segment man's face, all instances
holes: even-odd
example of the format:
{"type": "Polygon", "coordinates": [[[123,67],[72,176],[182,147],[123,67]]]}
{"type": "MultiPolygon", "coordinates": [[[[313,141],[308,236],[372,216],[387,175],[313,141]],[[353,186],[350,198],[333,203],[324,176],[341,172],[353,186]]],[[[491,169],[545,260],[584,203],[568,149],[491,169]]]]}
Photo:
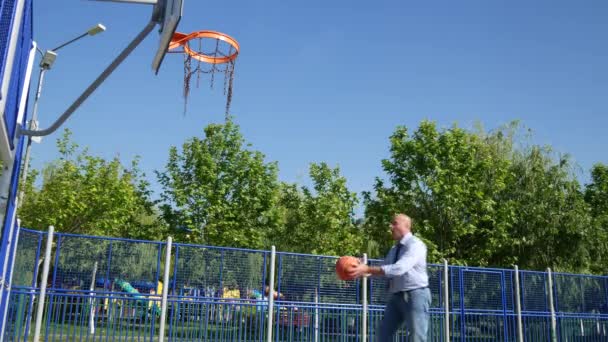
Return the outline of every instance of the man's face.
{"type": "Polygon", "coordinates": [[[403,230],[404,222],[397,217],[395,217],[391,222],[391,234],[393,239],[396,240],[400,240],[403,236],[404,235],[403,230]]]}

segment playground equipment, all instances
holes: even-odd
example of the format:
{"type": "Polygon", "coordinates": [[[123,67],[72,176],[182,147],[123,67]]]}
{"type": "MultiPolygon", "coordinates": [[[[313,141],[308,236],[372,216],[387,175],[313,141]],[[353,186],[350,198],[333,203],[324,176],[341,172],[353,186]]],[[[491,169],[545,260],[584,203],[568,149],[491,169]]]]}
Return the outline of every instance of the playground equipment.
{"type": "MultiPolygon", "coordinates": [[[[156,316],[160,316],[161,311],[160,307],[158,303],[153,302],[151,297],[141,295],[139,291],[132,286],[129,282],[120,279],[116,279],[115,283],[119,288],[125,292],[131,294],[135,298],[137,303],[141,305],[141,308],[146,308],[150,306],[150,309],[156,316]],[[152,303],[151,307],[149,304],[152,303]]],[[[163,283],[159,282],[159,288],[162,293],[162,284],[163,283]]],[[[138,311],[138,316],[144,315],[144,312],[138,311]]]]}

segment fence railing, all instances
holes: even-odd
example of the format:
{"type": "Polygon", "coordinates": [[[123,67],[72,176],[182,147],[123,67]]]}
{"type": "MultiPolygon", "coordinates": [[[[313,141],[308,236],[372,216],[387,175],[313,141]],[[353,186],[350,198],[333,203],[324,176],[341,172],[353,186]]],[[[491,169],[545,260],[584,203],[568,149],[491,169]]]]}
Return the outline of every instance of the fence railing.
{"type": "MultiPolygon", "coordinates": [[[[4,341],[30,341],[38,330],[44,341],[101,340],[188,341],[201,340],[224,341],[371,341],[383,314],[387,282],[381,278],[351,281],[339,281],[334,272],[336,257],[268,251],[193,245],[161,242],[96,237],[57,233],[48,241],[48,233],[22,229],[19,235],[4,341]],[[267,295],[266,288],[277,290],[276,299],[267,295]],[[48,274],[45,288],[43,278],[45,269],[48,274]]],[[[429,330],[429,341],[587,341],[608,340],[608,277],[520,270],[451,266],[445,264],[428,266],[432,299],[429,330]]],[[[398,333],[400,340],[408,340],[405,328],[398,333]]],[[[381,260],[369,260],[369,264],[379,264],[381,260]]]]}

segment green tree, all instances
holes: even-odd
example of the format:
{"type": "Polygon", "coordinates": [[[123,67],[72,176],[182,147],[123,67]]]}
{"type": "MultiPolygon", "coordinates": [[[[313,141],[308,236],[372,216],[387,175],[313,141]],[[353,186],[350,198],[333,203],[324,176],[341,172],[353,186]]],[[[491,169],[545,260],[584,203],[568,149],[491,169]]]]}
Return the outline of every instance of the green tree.
{"type": "Polygon", "coordinates": [[[510,214],[508,218],[510,243],[502,245],[496,252],[496,262],[503,260],[502,265],[507,266],[504,261],[516,262],[523,267],[542,270],[549,266],[556,270],[575,271],[588,271],[590,266],[589,243],[594,243],[590,239],[592,232],[589,212],[579,183],[574,175],[572,163],[567,155],[552,157],[554,153],[549,147],[532,146],[515,152],[510,170],[512,176],[509,180],[508,186],[503,193],[500,203],[510,208],[510,214]]]}
{"type": "Polygon", "coordinates": [[[411,137],[406,127],[398,127],[391,137],[391,157],[381,163],[389,176],[388,185],[381,179],[376,180],[374,197],[369,193],[365,193],[366,207],[366,230],[373,240],[380,242],[380,250],[384,252],[393,244],[387,231],[393,213],[401,211],[409,214],[415,221],[415,230],[428,243],[431,259],[436,261],[442,257],[448,257],[452,263],[465,263],[473,261],[480,264],[488,264],[494,249],[504,241],[506,226],[500,223],[502,214],[496,195],[505,187],[505,179],[508,175],[508,160],[503,157],[504,153],[490,143],[492,139],[469,133],[459,127],[453,127],[442,132],[438,131],[434,123],[422,122],[418,130],[411,137]]]}
{"type": "Polygon", "coordinates": [[[268,248],[267,233],[279,224],[280,212],[276,205],[278,200],[279,188],[276,163],[266,163],[261,152],[248,149],[237,125],[230,119],[223,124],[211,124],[204,129],[205,137],[201,139],[196,137],[190,139],[183,144],[181,151],[174,147],[170,148],[168,161],[163,172],[157,172],[158,178],[163,190],[161,195],[163,216],[175,231],[180,232],[179,238],[188,242],[225,246],[256,248],[268,248]]]}
{"type": "Polygon", "coordinates": [[[591,171],[591,183],[586,186],[585,193],[585,202],[589,205],[591,214],[593,234],[592,235],[593,242],[590,249],[592,254],[593,266],[593,270],[602,274],[606,273],[605,268],[608,261],[608,170],[608,166],[599,163],[594,165],[591,171]]]}
{"type": "Polygon", "coordinates": [[[349,191],[346,185],[346,178],[340,175],[339,167],[332,169],[326,163],[312,164],[310,166],[310,176],[313,184],[312,189],[305,186],[299,188],[294,184],[283,184],[281,194],[281,207],[284,211],[284,223],[274,235],[273,239],[280,250],[308,253],[334,255],[361,254],[362,238],[361,232],[355,224],[354,211],[358,201],[356,194],[349,191]]]}
{"type": "Polygon", "coordinates": [[[411,136],[406,127],[398,127],[390,138],[390,158],[381,161],[388,178],[384,180],[377,177],[373,192],[364,193],[366,212],[365,230],[378,254],[384,253],[392,244],[387,229],[390,218],[396,212],[406,212],[414,218],[414,230],[428,243],[430,259],[437,262],[441,258],[448,258],[451,263],[510,267],[514,262],[526,268],[543,269],[548,266],[560,269],[585,269],[590,261],[584,247],[588,229],[586,208],[579,186],[572,173],[572,167],[567,158],[552,159],[551,150],[537,146],[518,147],[523,141],[518,140],[519,127],[516,123],[489,133],[479,130],[470,132],[456,126],[439,131],[434,123],[424,121],[411,136]]]}
{"type": "Polygon", "coordinates": [[[608,230],[608,166],[603,164],[597,163],[599,164],[594,165],[591,171],[591,183],[586,186],[585,193],[585,200],[590,205],[592,217],[593,217],[598,227],[603,227],[608,230]]]}
{"type": "Polygon", "coordinates": [[[78,145],[70,140],[71,132],[67,129],[57,142],[60,158],[45,166],[42,171],[32,170],[28,176],[24,185],[25,193],[24,201],[19,209],[22,226],[44,230],[51,224],[60,232],[132,238],[161,239],[167,234],[165,225],[157,219],[148,183],[138,167],[138,160],[134,160],[129,168],[124,167],[117,157],[109,161],[89,154],[87,149],[79,150],[78,145]],[[36,186],[36,178],[41,174],[41,186],[36,186]]]}

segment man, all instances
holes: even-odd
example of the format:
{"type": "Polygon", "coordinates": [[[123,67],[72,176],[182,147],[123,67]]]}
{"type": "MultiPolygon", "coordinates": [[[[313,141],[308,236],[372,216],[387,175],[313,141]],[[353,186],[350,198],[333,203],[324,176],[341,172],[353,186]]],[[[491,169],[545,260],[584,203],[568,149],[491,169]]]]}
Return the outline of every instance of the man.
{"type": "Polygon", "coordinates": [[[389,295],[383,319],[380,324],[378,335],[378,342],[385,342],[392,341],[396,332],[404,322],[410,333],[411,341],[418,342],[427,341],[427,337],[431,296],[428,286],[428,279],[426,259],[427,255],[427,249],[425,244],[411,233],[411,218],[404,214],[397,214],[391,222],[391,230],[392,238],[397,241],[396,246],[392,247],[381,267],[373,267],[363,264],[358,265],[351,274],[356,277],[360,277],[369,275],[376,276],[383,276],[389,278],[389,295]]]}

